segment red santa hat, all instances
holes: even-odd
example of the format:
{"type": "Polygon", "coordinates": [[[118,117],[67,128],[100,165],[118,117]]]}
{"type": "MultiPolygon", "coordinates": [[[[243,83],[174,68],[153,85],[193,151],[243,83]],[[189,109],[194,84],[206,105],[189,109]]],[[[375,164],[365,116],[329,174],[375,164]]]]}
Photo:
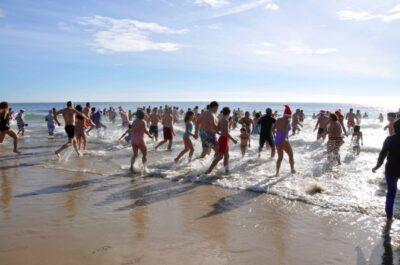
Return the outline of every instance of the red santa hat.
{"type": "Polygon", "coordinates": [[[285,105],[284,115],[289,116],[293,115],[292,114],[292,112],[289,106],[287,105],[285,105]]]}
{"type": "Polygon", "coordinates": [[[338,118],[340,118],[344,117],[340,110],[336,110],[335,113],[338,118]]]}

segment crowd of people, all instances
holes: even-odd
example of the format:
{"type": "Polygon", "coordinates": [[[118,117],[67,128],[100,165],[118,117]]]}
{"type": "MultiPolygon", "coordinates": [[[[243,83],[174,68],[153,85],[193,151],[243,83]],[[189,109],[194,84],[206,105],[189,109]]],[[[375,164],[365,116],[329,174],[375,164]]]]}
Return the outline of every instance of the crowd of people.
{"type": "MultiPolygon", "coordinates": [[[[222,160],[226,172],[229,172],[229,148],[231,143],[240,145],[240,151],[243,157],[251,145],[251,135],[258,135],[259,139],[258,149],[259,157],[266,144],[269,148],[273,159],[277,152],[276,169],[276,175],[278,177],[285,152],[288,155],[292,175],[296,173],[293,151],[288,137],[301,132],[305,115],[303,110],[297,109],[292,113],[290,106],[284,105],[283,115],[278,115],[278,111],[273,112],[272,108],[267,108],[264,114],[256,111],[252,113],[238,109],[233,110],[224,106],[220,112],[219,102],[213,101],[202,110],[197,106],[185,112],[177,107],[147,107],[139,108],[134,112],[125,110],[121,105],[118,109],[118,113],[113,107],[101,110],[91,106],[89,102],[83,107],[77,104],[76,107],[70,100],[62,110],[51,109],[45,119],[47,124],[49,138],[54,137],[55,126],[62,126],[57,116],[62,115],[68,141],[54,152],[59,159],[63,151],[72,146],[77,154],[81,157],[81,151],[87,149],[87,137],[92,130],[108,128],[101,120],[106,117],[112,124],[116,123],[119,114],[122,127],[127,129],[119,139],[131,143],[133,151],[130,168],[134,172],[134,165],[141,152],[143,165],[146,169],[147,153],[146,136],[157,142],[155,150],[167,143],[167,150],[171,150],[176,134],[174,126],[183,116],[184,128],[183,138],[184,148],[173,161],[177,162],[187,155],[189,163],[193,160],[194,148],[193,140],[200,138],[202,149],[199,159],[203,158],[213,153],[213,159],[205,174],[210,174],[222,160]],[[239,126],[240,133],[238,140],[230,133],[239,126]],[[161,123],[163,139],[159,141],[159,127],[161,123]]],[[[311,115],[315,122],[316,140],[327,141],[326,146],[329,159],[341,165],[340,149],[344,142],[344,137],[350,136],[355,155],[359,155],[363,144],[363,134],[361,128],[361,120],[368,118],[368,113],[362,115],[360,111],[351,109],[345,116],[340,109],[334,111],[322,110],[317,114],[311,115]]],[[[391,112],[387,114],[388,124],[383,128],[390,133],[384,144],[377,163],[373,170],[375,172],[383,163],[387,156],[386,170],[385,174],[388,187],[386,210],[388,219],[392,219],[394,198],[397,188],[397,180],[400,176],[400,113],[391,112]]],[[[20,110],[15,117],[13,111],[6,102],[0,102],[0,144],[7,135],[13,139],[13,151],[18,154],[18,135],[23,136],[28,125],[25,121],[24,110],[20,110]],[[18,133],[11,129],[10,124],[11,119],[16,119],[18,133]]],[[[381,124],[384,120],[382,112],[378,118],[381,124]]]]}

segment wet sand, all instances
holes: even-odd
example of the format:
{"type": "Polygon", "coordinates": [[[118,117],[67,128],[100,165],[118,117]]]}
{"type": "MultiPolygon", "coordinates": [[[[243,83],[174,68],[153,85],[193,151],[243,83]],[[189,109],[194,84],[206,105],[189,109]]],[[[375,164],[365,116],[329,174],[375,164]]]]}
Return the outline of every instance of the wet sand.
{"type": "Polygon", "coordinates": [[[397,223],[393,223],[392,234],[382,235],[383,219],[360,214],[328,211],[299,202],[286,200],[264,193],[225,189],[210,185],[181,181],[171,181],[152,176],[139,176],[133,177],[129,174],[103,175],[44,168],[27,160],[8,157],[3,153],[0,163],[0,264],[126,264],[312,264],[398,264],[400,253],[398,247],[399,240],[397,223]]]}

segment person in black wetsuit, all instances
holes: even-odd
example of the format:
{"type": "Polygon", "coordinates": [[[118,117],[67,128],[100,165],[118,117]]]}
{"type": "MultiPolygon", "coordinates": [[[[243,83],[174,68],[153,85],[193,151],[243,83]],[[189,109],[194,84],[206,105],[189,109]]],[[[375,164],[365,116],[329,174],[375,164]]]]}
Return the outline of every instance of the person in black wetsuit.
{"type": "Polygon", "coordinates": [[[397,120],[394,124],[394,128],[395,134],[386,138],[385,140],[376,165],[372,170],[375,173],[377,169],[381,167],[386,157],[387,161],[385,167],[385,177],[387,185],[386,205],[385,208],[387,218],[390,222],[393,217],[393,212],[394,200],[396,195],[397,189],[397,183],[400,176],[400,120],[397,120]]]}
{"type": "Polygon", "coordinates": [[[261,152],[266,142],[268,143],[271,148],[271,157],[274,157],[276,152],[275,143],[273,132],[273,127],[276,121],[272,114],[272,110],[270,108],[266,108],[266,115],[260,118],[258,122],[259,128],[260,137],[259,138],[259,158],[261,153],[261,152]]]}
{"type": "Polygon", "coordinates": [[[11,112],[9,112],[9,108],[7,102],[4,101],[0,103],[0,143],[3,143],[3,141],[6,135],[11,136],[9,137],[13,138],[13,143],[14,147],[13,152],[19,154],[18,148],[18,140],[17,135],[10,127],[11,112]]]}

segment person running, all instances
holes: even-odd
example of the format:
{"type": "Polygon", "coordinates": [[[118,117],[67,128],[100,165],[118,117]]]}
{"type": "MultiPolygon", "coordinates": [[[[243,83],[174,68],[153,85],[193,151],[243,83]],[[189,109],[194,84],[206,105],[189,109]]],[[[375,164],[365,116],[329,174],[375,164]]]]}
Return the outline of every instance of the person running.
{"type": "Polygon", "coordinates": [[[0,103],[0,144],[2,144],[6,135],[7,135],[13,139],[13,152],[19,154],[20,152],[18,149],[18,138],[16,133],[10,128],[10,124],[11,114],[9,110],[8,102],[4,101],[0,103]]]}
{"type": "Polygon", "coordinates": [[[363,135],[361,131],[361,127],[358,125],[357,124],[354,128],[354,129],[351,141],[352,141],[353,149],[353,151],[357,154],[355,155],[359,155],[361,151],[361,147],[362,144],[363,146],[363,135]],[[361,143],[361,145],[360,146],[360,141],[361,143]]]}
{"type": "Polygon", "coordinates": [[[172,148],[173,138],[175,135],[174,129],[173,122],[172,110],[169,108],[165,110],[164,115],[162,120],[163,128],[163,134],[164,140],[159,143],[155,148],[156,151],[160,146],[161,146],[167,142],[168,142],[168,146],[167,149],[168,151],[172,151],[172,148]]]}
{"type": "Polygon", "coordinates": [[[218,125],[218,132],[220,132],[220,136],[218,140],[217,154],[216,155],[208,170],[207,170],[205,174],[210,174],[217,164],[223,159],[224,161],[223,163],[225,168],[225,172],[229,174],[229,140],[232,140],[236,145],[237,141],[230,135],[229,130],[229,117],[231,112],[229,108],[228,107],[224,107],[222,111],[223,116],[218,125]]]}
{"type": "Polygon", "coordinates": [[[290,117],[292,116],[292,112],[289,106],[285,105],[284,115],[280,118],[278,118],[275,124],[276,141],[275,141],[278,153],[278,157],[276,165],[276,176],[279,176],[280,169],[284,154],[285,151],[289,157],[289,162],[291,169],[291,173],[294,174],[296,173],[294,166],[294,162],[293,151],[290,144],[289,139],[289,133],[291,129],[290,124],[290,117]]]}
{"type": "Polygon", "coordinates": [[[107,128],[101,121],[101,114],[100,110],[97,110],[97,112],[95,107],[92,107],[91,110],[91,119],[93,123],[94,124],[96,129],[100,129],[102,128],[107,129],[107,128]]]}
{"type": "Polygon", "coordinates": [[[261,117],[261,112],[257,112],[257,114],[256,112],[253,119],[252,128],[252,134],[255,135],[259,134],[259,121],[261,117]]]}
{"type": "Polygon", "coordinates": [[[49,114],[45,117],[45,122],[46,120],[48,130],[49,138],[53,138],[54,136],[55,126],[55,122],[53,112],[52,110],[49,110],[49,114]]]}
{"type": "Polygon", "coordinates": [[[150,138],[154,138],[147,129],[147,125],[144,119],[145,114],[143,110],[138,110],[136,113],[136,118],[133,122],[131,126],[120,138],[120,141],[128,133],[132,134],[131,141],[133,153],[131,160],[130,171],[135,172],[134,168],[134,164],[138,155],[139,149],[142,154],[142,160],[143,166],[145,171],[147,171],[147,148],[146,144],[144,140],[144,134],[148,135],[150,138]]]}
{"type": "MultiPolygon", "coordinates": [[[[87,122],[87,121],[82,115],[78,114],[76,115],[75,132],[75,136],[77,141],[78,149],[81,150],[86,150],[87,140],[87,133],[86,135],[85,130],[89,125],[92,129],[95,124],[91,121],[87,122]]],[[[78,104],[75,108],[78,112],[82,112],[82,106],[78,104]]]]}
{"type": "Polygon", "coordinates": [[[329,123],[327,128],[328,136],[327,148],[328,158],[332,158],[332,156],[337,159],[338,165],[341,165],[340,154],[340,148],[343,144],[344,143],[342,133],[342,128],[338,120],[338,118],[335,113],[331,113],[330,116],[330,123],[329,123]]]}
{"type": "Polygon", "coordinates": [[[340,109],[339,109],[335,111],[335,114],[338,118],[338,120],[340,124],[344,134],[347,138],[348,134],[344,124],[344,115],[342,114],[340,109]]]}
{"type": "Polygon", "coordinates": [[[218,127],[218,119],[216,115],[218,111],[219,105],[216,101],[212,101],[209,105],[206,111],[202,112],[197,120],[196,125],[196,129],[195,133],[196,137],[200,136],[202,144],[203,149],[200,158],[203,158],[211,153],[211,150],[216,150],[217,143],[216,134],[218,127]]]}
{"type": "Polygon", "coordinates": [[[396,119],[396,113],[392,112],[391,112],[387,114],[387,119],[389,123],[384,127],[384,130],[388,130],[389,134],[389,136],[391,136],[395,134],[394,128],[394,124],[396,119]]]}
{"type": "MultiPolygon", "coordinates": [[[[239,122],[246,130],[249,135],[250,135],[251,131],[251,126],[253,125],[253,121],[250,117],[250,112],[246,110],[245,115],[241,120],[240,118],[239,122]]],[[[249,138],[248,145],[250,147],[251,142],[249,138]]]]}
{"type": "Polygon", "coordinates": [[[304,127],[303,126],[301,123],[301,114],[300,109],[296,109],[296,111],[292,116],[292,135],[295,135],[296,133],[301,131],[300,127],[304,127]]]}
{"type": "Polygon", "coordinates": [[[55,151],[56,156],[60,159],[61,159],[61,157],[60,153],[64,150],[70,147],[71,145],[72,144],[78,156],[81,156],[81,153],[79,151],[76,140],[75,135],[75,130],[76,116],[79,115],[83,117],[83,118],[87,120],[89,119],[89,117],[73,108],[73,103],[70,101],[67,102],[67,107],[63,109],[58,111],[54,114],[56,118],[61,113],[63,117],[65,122],[65,131],[68,137],[68,142],[55,151]]]}
{"type": "Polygon", "coordinates": [[[21,109],[17,115],[15,119],[17,123],[18,129],[17,135],[19,135],[24,136],[25,132],[25,127],[26,127],[29,125],[25,123],[25,118],[24,116],[25,110],[21,109]]]}
{"type": "Polygon", "coordinates": [[[128,128],[130,123],[129,124],[129,119],[128,115],[124,109],[123,110],[122,106],[119,106],[119,112],[121,119],[122,123],[122,127],[124,127],[128,128]]]}
{"type": "Polygon", "coordinates": [[[185,124],[185,132],[183,136],[184,148],[174,160],[176,162],[178,162],[188,151],[189,153],[189,164],[192,160],[192,158],[194,151],[194,149],[193,144],[190,138],[191,137],[196,137],[193,133],[194,126],[193,122],[194,118],[194,112],[192,111],[188,111],[185,116],[184,120],[185,124]]]}
{"type": "Polygon", "coordinates": [[[387,159],[385,167],[385,177],[387,185],[386,205],[385,208],[386,214],[388,221],[392,221],[393,215],[393,208],[397,190],[397,183],[400,176],[400,120],[397,120],[394,124],[394,135],[388,136],[384,142],[381,150],[379,156],[376,166],[371,171],[375,173],[382,165],[386,157],[387,159]]]}
{"type": "Polygon", "coordinates": [[[260,157],[261,156],[261,152],[266,142],[268,143],[271,149],[271,157],[272,159],[275,155],[276,149],[275,145],[275,141],[273,131],[276,120],[273,116],[272,109],[268,108],[266,110],[266,114],[262,117],[260,118],[259,123],[258,121],[260,131],[259,142],[259,152],[258,156],[260,157]]]}
{"type": "Polygon", "coordinates": [[[245,156],[247,149],[248,142],[250,138],[250,135],[249,135],[244,127],[243,126],[240,130],[240,148],[242,156],[243,157],[245,156]]]}
{"type": "Polygon", "coordinates": [[[349,131],[354,128],[355,124],[356,126],[356,120],[358,125],[359,121],[358,123],[358,117],[356,115],[353,110],[353,108],[350,108],[349,112],[347,113],[345,119],[346,117],[348,130],[349,131]]]}
{"type": "Polygon", "coordinates": [[[153,108],[152,112],[150,115],[150,130],[149,128],[150,133],[155,137],[153,138],[157,143],[158,139],[158,133],[159,129],[158,128],[158,124],[160,121],[160,117],[158,113],[158,109],[157,108],[153,108]]]}
{"type": "Polygon", "coordinates": [[[327,126],[329,123],[329,119],[326,114],[326,111],[322,110],[321,110],[318,116],[317,122],[314,129],[315,132],[318,128],[317,136],[317,140],[321,139],[322,138],[324,142],[327,134],[327,126]]]}
{"type": "MultiPolygon", "coordinates": [[[[83,109],[82,113],[87,117],[91,118],[91,112],[90,114],[91,108],[91,104],[90,102],[86,102],[85,107],[83,109]]],[[[95,128],[94,124],[93,123],[90,119],[85,119],[85,129],[87,129],[87,135],[89,135],[89,132],[95,128]]]]}

